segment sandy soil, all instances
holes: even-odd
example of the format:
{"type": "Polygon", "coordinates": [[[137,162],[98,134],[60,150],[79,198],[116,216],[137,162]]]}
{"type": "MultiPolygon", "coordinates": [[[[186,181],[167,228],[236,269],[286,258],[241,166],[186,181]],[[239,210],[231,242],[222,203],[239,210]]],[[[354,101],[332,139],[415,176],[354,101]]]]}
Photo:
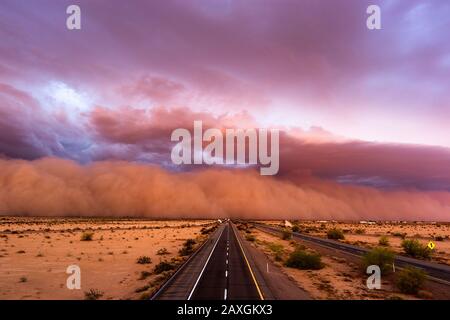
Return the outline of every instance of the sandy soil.
{"type": "MultiPolygon", "coordinates": [[[[301,270],[285,267],[283,263],[296,246],[296,242],[287,240],[283,240],[279,237],[254,229],[250,233],[256,237],[255,245],[259,248],[264,251],[266,255],[284,271],[289,277],[310,294],[313,299],[387,299],[399,297],[403,299],[416,299],[415,297],[403,294],[396,291],[391,279],[383,279],[381,290],[369,290],[366,286],[366,282],[367,276],[362,273],[360,266],[356,263],[348,261],[344,258],[332,255],[322,255],[322,261],[325,266],[319,270],[301,270]],[[283,252],[281,257],[281,261],[277,261],[275,252],[271,248],[274,244],[281,247],[283,252]]],[[[307,251],[314,252],[311,248],[306,247],[307,251]]]]}
{"type": "MultiPolygon", "coordinates": [[[[327,230],[335,227],[343,230],[345,237],[342,241],[347,243],[369,248],[377,246],[381,236],[386,236],[389,241],[389,247],[398,254],[404,254],[401,244],[403,238],[410,239],[415,238],[425,245],[432,241],[436,246],[433,250],[431,261],[444,264],[450,265],[450,223],[424,223],[410,222],[406,223],[394,222],[387,222],[372,224],[364,224],[357,222],[337,222],[299,221],[298,223],[304,233],[315,236],[326,237],[327,230]]],[[[281,221],[270,221],[269,224],[276,225],[280,225],[281,221]]]]}
{"type": "Polygon", "coordinates": [[[156,279],[162,280],[160,275],[151,274],[140,280],[142,270],[151,273],[157,263],[174,259],[182,261],[178,252],[187,239],[196,239],[199,244],[206,236],[200,232],[203,227],[209,225],[212,221],[164,221],[85,219],[66,219],[60,218],[50,219],[1,217],[0,225],[0,299],[84,299],[86,290],[94,289],[103,293],[101,299],[137,299],[148,296],[156,279]],[[67,277],[66,268],[70,265],[78,265],[81,269],[81,290],[69,290],[66,286],[67,277]],[[94,233],[92,241],[81,241],[81,235],[87,230],[94,233]],[[149,256],[152,262],[148,264],[138,264],[137,259],[141,256],[149,256]],[[163,255],[157,255],[158,249],[166,248],[168,253],[163,255]]]}

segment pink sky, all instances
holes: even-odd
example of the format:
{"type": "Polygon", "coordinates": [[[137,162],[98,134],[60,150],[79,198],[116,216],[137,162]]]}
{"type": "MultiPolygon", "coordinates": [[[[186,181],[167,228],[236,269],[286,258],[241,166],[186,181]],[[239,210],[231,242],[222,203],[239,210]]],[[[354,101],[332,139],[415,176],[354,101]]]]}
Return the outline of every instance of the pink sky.
{"type": "MultiPolygon", "coordinates": [[[[164,171],[181,171],[170,163],[170,131],[180,127],[192,128],[193,120],[202,120],[210,127],[274,127],[282,129],[280,173],[275,179],[300,186],[320,182],[320,192],[329,197],[333,183],[350,195],[358,193],[354,187],[386,193],[386,202],[402,202],[388,192],[407,192],[400,198],[421,197],[420,192],[438,192],[437,198],[416,202],[433,209],[441,219],[450,206],[450,5],[447,1],[395,0],[375,1],[382,9],[382,30],[366,29],[366,7],[374,1],[356,0],[324,1],[257,0],[242,1],[222,0],[208,1],[192,0],[136,1],[132,3],[116,0],[76,1],[82,11],[82,30],[67,31],[65,8],[74,1],[58,0],[2,0],[0,6],[0,155],[9,161],[17,159],[33,160],[49,157],[71,160],[83,164],[117,160],[155,165],[164,171]]],[[[353,207],[348,214],[356,214],[353,207]]]]}

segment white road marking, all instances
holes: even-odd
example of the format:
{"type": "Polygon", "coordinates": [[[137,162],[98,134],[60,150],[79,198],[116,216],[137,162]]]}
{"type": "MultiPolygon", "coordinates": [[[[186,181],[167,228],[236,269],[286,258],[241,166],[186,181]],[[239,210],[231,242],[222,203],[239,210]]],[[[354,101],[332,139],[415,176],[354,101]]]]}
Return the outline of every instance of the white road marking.
{"type": "Polygon", "coordinates": [[[227,300],[227,289],[224,289],[224,300],[227,300]]]}
{"type": "Polygon", "coordinates": [[[228,259],[226,259],[226,264],[228,264],[228,259]]]}
{"type": "Polygon", "coordinates": [[[228,271],[226,269],[225,273],[225,277],[228,277],[228,271]]]}
{"type": "Polygon", "coordinates": [[[211,257],[221,237],[224,230],[223,228],[221,232],[215,243],[213,248],[210,253],[205,264],[202,269],[191,291],[187,299],[188,300],[190,300],[198,284],[211,257]]]}

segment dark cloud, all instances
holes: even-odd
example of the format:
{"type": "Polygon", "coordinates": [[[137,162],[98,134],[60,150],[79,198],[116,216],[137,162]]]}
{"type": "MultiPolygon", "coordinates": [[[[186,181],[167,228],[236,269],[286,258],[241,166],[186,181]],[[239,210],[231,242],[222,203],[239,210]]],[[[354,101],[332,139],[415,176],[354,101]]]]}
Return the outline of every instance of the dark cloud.
{"type": "MultiPolygon", "coordinates": [[[[348,183],[367,185],[385,188],[414,188],[450,191],[450,150],[446,148],[412,145],[372,143],[361,141],[351,141],[336,137],[319,128],[313,128],[309,133],[298,129],[283,131],[280,140],[280,169],[279,176],[294,181],[309,176],[318,177],[348,183]]],[[[107,109],[97,108],[91,116],[92,125],[100,140],[126,145],[140,146],[142,153],[157,153],[161,161],[170,162],[170,153],[173,145],[170,141],[171,132],[177,128],[188,128],[192,133],[194,120],[202,120],[205,128],[211,127],[224,129],[231,127],[258,127],[251,119],[244,117],[243,121],[235,121],[229,116],[216,117],[210,114],[193,112],[186,108],[170,109],[159,108],[151,110],[131,110],[127,108],[112,111],[107,109]]],[[[133,161],[133,155],[125,159],[133,161]]]]}

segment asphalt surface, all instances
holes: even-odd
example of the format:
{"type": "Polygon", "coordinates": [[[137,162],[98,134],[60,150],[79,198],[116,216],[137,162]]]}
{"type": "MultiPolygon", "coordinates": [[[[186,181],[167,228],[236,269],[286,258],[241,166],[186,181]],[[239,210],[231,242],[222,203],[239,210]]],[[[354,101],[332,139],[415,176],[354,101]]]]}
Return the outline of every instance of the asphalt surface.
{"type": "Polygon", "coordinates": [[[187,261],[178,269],[174,275],[171,276],[155,294],[152,298],[154,300],[188,300],[193,288],[196,284],[198,278],[217,242],[219,238],[222,234],[226,226],[222,224],[214,231],[201,247],[197,249],[195,253],[191,255],[187,261]]]}
{"type": "Polygon", "coordinates": [[[219,239],[211,258],[205,268],[196,287],[193,292],[191,298],[193,300],[259,300],[260,296],[257,288],[245,259],[239,243],[234,231],[230,224],[226,223],[225,229],[219,239]]]}
{"type": "Polygon", "coordinates": [[[162,300],[262,300],[263,296],[257,282],[243,249],[242,245],[236,236],[235,229],[231,226],[231,222],[226,222],[221,224],[205,243],[177,271],[162,287],[151,299],[162,300]]]}
{"type": "MultiPolygon", "coordinates": [[[[411,266],[422,269],[427,272],[430,279],[446,284],[450,285],[450,267],[448,266],[401,256],[397,256],[395,260],[395,265],[399,267],[406,267],[411,266]]],[[[293,237],[305,241],[313,242],[322,246],[339,250],[359,256],[361,256],[370,250],[368,249],[348,244],[338,242],[333,240],[320,238],[293,232],[293,237]]],[[[257,224],[257,227],[264,231],[278,234],[281,234],[281,230],[277,227],[273,227],[257,224]]]]}

